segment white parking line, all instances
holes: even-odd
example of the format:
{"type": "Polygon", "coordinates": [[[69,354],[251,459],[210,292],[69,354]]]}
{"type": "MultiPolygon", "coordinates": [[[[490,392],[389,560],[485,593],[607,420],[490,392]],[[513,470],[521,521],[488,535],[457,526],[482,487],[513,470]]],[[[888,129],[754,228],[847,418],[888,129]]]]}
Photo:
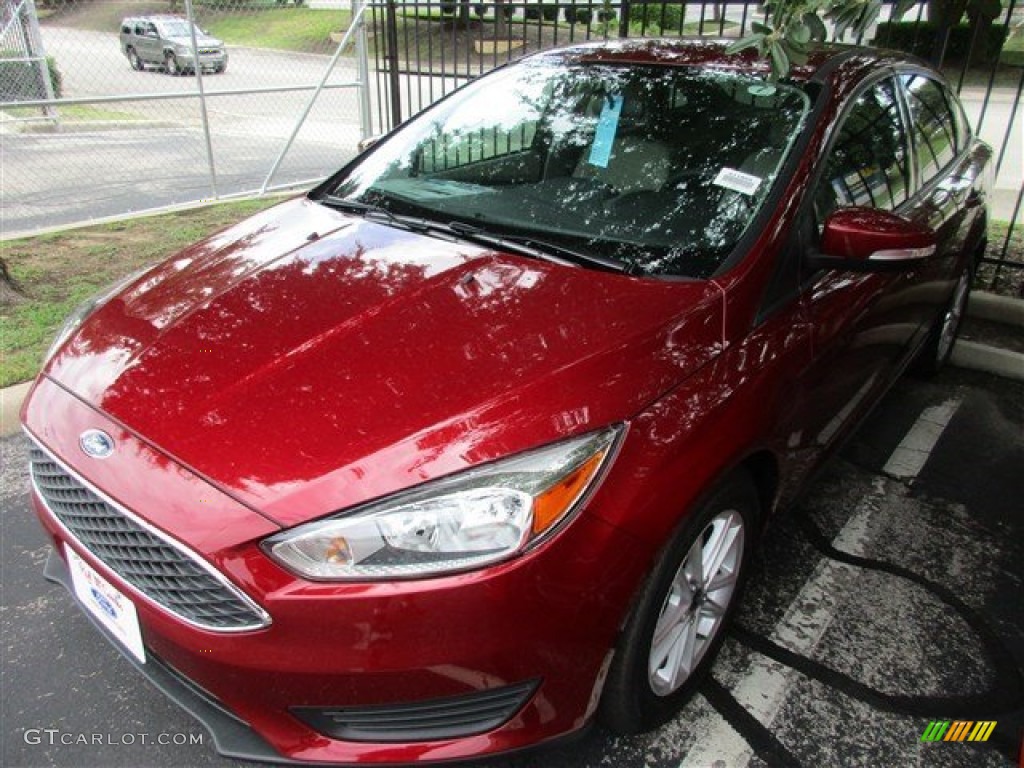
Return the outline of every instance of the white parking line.
{"type": "MultiPolygon", "coordinates": [[[[861,570],[823,557],[772,632],[771,640],[800,655],[809,655],[818,644],[835,617],[839,598],[854,589],[861,570]]],[[[752,654],[747,672],[730,690],[736,701],[765,726],[770,726],[784,703],[790,687],[798,673],[788,667],[759,654],[752,654]]],[[[885,472],[901,479],[913,479],[924,465],[929,455],[960,404],[959,400],[952,400],[924,410],[887,462],[885,472]]],[[[754,753],[746,740],[722,717],[715,715],[713,723],[701,730],[701,735],[682,760],[681,768],[745,768],[754,753]]],[[[835,548],[856,556],[863,556],[872,518],[882,507],[886,494],[886,478],[875,478],[873,490],[861,499],[852,515],[831,543],[835,548]]]]}
{"type": "Polygon", "coordinates": [[[949,400],[939,405],[925,409],[913,426],[890,457],[883,469],[884,473],[892,477],[903,480],[916,478],[945,428],[960,405],[960,400],[949,400]]]}

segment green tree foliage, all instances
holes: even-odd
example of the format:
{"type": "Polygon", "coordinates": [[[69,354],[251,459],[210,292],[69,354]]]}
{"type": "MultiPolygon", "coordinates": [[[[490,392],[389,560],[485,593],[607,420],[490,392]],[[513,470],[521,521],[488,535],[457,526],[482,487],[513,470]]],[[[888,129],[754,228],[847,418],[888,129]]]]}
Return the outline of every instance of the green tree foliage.
{"type": "MultiPolygon", "coordinates": [[[[824,42],[827,37],[826,19],[834,25],[834,39],[842,41],[848,32],[856,39],[862,36],[877,20],[882,7],[881,0],[769,0],[765,5],[768,15],[767,24],[755,23],[751,24],[751,34],[733,43],[728,50],[733,53],[752,48],[771,63],[771,79],[776,80],[786,76],[792,66],[806,63],[808,46],[813,42],[824,42]]],[[[929,0],[929,16],[932,20],[951,25],[957,23],[965,15],[990,21],[999,15],[1001,0],[929,0]]],[[[891,17],[898,20],[915,4],[915,0],[896,0],[891,17]]]]}

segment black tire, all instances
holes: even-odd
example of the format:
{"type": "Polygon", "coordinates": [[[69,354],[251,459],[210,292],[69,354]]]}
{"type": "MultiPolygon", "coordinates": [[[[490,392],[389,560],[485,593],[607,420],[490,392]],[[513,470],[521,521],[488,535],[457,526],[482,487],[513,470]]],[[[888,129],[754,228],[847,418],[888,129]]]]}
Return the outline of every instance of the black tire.
{"type": "Polygon", "coordinates": [[[972,265],[968,264],[964,266],[956,282],[952,296],[944,309],[935,320],[926,341],[920,351],[914,365],[915,372],[924,376],[933,376],[944,368],[950,357],[967,311],[973,275],[972,265]]]}
{"type": "Polygon", "coordinates": [[[183,74],[183,71],[179,65],[174,54],[170,52],[166,52],[164,60],[164,67],[167,74],[173,76],[177,76],[183,74]]]}
{"type": "Polygon", "coordinates": [[[620,735],[647,731],[668,721],[689,699],[711,667],[742,594],[750,564],[759,513],[758,493],[746,472],[737,471],[679,526],[638,596],[619,641],[602,696],[598,716],[602,723],[620,735]],[[693,555],[697,552],[713,561],[714,543],[722,545],[725,556],[707,577],[701,569],[696,580],[693,555]],[[680,649],[680,658],[687,658],[686,648],[690,648],[688,668],[681,660],[676,668],[671,650],[680,649]],[[660,648],[655,647],[656,634],[661,634],[660,648]],[[698,579],[702,584],[692,589],[698,579]]]}
{"type": "Polygon", "coordinates": [[[127,55],[131,68],[136,71],[144,71],[144,64],[134,48],[127,48],[127,55]]]}
{"type": "Polygon", "coordinates": [[[227,67],[227,62],[214,68],[214,73],[221,74],[225,72],[227,67]]]}

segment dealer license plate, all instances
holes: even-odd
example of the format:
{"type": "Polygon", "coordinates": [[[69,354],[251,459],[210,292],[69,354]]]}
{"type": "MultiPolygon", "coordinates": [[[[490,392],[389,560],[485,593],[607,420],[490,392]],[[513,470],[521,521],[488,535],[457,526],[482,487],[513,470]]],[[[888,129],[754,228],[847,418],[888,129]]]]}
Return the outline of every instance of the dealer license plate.
{"type": "Polygon", "coordinates": [[[65,550],[75,593],[88,612],[93,616],[118,639],[131,654],[143,664],[146,660],[146,656],[135,606],[129,598],[112,585],[70,548],[65,545],[65,550]]]}

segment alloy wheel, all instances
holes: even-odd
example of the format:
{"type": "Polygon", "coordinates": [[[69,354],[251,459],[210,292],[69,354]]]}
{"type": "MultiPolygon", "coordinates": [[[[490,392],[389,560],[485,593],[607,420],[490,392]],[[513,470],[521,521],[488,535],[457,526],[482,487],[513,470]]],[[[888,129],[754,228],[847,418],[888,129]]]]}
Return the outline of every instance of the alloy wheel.
{"type": "Polygon", "coordinates": [[[728,510],[719,513],[708,523],[693,543],[673,578],[654,630],[648,664],[648,677],[652,690],[659,696],[668,696],[680,688],[694,671],[723,625],[737,585],[744,549],[744,521],[738,511],[728,510]]]}
{"type": "Polygon", "coordinates": [[[957,284],[951,304],[943,318],[937,349],[937,359],[942,362],[947,358],[957,337],[966,306],[970,283],[969,271],[964,271],[961,275],[957,284]]]}

